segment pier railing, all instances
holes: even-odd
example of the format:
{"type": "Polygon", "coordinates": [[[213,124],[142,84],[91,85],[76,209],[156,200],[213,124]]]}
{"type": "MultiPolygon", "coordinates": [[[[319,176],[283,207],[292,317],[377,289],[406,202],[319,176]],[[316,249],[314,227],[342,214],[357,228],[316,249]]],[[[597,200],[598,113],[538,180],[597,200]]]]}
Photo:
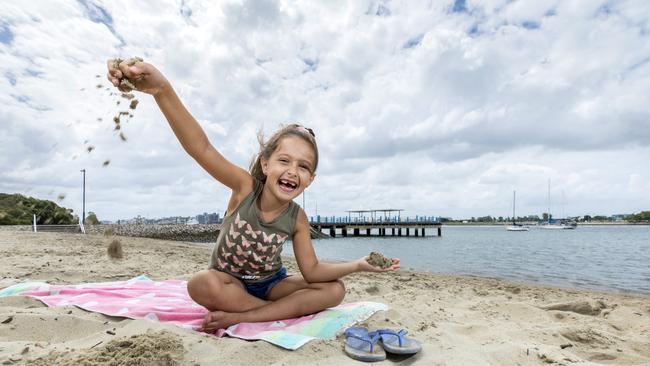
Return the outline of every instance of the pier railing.
{"type": "Polygon", "coordinates": [[[426,228],[437,228],[437,236],[442,236],[441,231],[442,221],[440,217],[432,216],[398,217],[356,217],[344,216],[340,217],[332,216],[322,216],[318,215],[309,217],[309,223],[312,229],[312,237],[319,237],[314,234],[329,234],[329,237],[335,237],[339,235],[346,237],[349,235],[354,236],[416,236],[426,236],[426,228]]]}
{"type": "Polygon", "coordinates": [[[324,216],[319,215],[315,216],[309,216],[309,224],[388,224],[392,223],[407,224],[423,224],[428,223],[437,224],[441,224],[441,217],[433,216],[425,216],[405,217],[353,217],[343,216],[339,217],[333,216],[324,216]]]}

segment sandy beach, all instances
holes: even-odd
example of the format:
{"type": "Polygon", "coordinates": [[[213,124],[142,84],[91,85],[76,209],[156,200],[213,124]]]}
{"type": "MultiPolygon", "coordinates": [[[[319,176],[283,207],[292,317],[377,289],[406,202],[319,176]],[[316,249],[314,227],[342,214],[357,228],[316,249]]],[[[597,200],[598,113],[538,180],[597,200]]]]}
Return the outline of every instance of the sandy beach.
{"type": "MultiPolygon", "coordinates": [[[[382,364],[425,365],[506,365],[577,364],[650,365],[650,297],[646,296],[588,291],[513,283],[494,279],[441,275],[400,270],[389,274],[358,273],[344,278],[347,290],[346,302],[365,300],[381,302],[391,306],[389,311],[377,313],[362,324],[371,328],[403,328],[423,343],[422,352],[408,359],[391,357],[382,364]]],[[[326,341],[312,341],[296,351],[288,351],[262,341],[251,342],[227,337],[221,338],[147,320],[133,320],[106,316],[71,307],[48,308],[37,300],[19,296],[0,298],[0,365],[217,365],[334,365],[363,364],[347,357],[343,351],[343,337],[326,341]]],[[[144,273],[153,279],[189,279],[193,273],[206,267],[209,259],[210,248],[189,243],[120,236],[125,257],[119,260],[109,259],[106,248],[113,238],[107,236],[16,231],[6,227],[0,230],[0,288],[24,281],[42,281],[55,284],[125,280],[144,273]]],[[[290,272],[297,272],[295,263],[288,257],[285,262],[290,272]]]]}

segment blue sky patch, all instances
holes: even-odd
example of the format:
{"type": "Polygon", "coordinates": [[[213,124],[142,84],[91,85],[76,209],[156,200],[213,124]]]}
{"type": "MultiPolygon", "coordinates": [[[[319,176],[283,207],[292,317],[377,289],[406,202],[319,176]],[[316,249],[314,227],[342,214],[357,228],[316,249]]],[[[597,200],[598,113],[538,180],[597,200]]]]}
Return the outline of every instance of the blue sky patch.
{"type": "Polygon", "coordinates": [[[80,0],[78,1],[85,11],[88,18],[94,22],[104,24],[112,29],[113,25],[113,20],[111,15],[103,8],[89,1],[85,0],[80,0]]]}
{"type": "Polygon", "coordinates": [[[389,16],[391,15],[391,11],[390,10],[387,6],[383,4],[379,4],[375,15],[380,16],[389,16]]]}
{"type": "Polygon", "coordinates": [[[535,21],[524,21],[523,23],[522,21],[522,26],[527,29],[539,29],[540,27],[540,23],[535,21]]]}
{"type": "Polygon", "coordinates": [[[421,34],[417,36],[409,39],[403,46],[404,49],[414,48],[418,46],[421,42],[424,36],[424,34],[421,34]]]}
{"type": "Polygon", "coordinates": [[[192,10],[187,3],[183,0],[182,2],[181,0],[180,13],[183,17],[187,19],[191,18],[192,14],[192,10]]]}
{"type": "Polygon", "coordinates": [[[31,69],[26,69],[24,73],[25,74],[29,76],[34,77],[40,78],[45,74],[42,72],[31,69]]]}
{"type": "Polygon", "coordinates": [[[50,108],[45,106],[33,104],[31,100],[32,99],[27,96],[23,95],[18,95],[10,94],[12,98],[13,98],[18,102],[24,104],[28,107],[35,110],[42,112],[43,111],[48,111],[52,109],[50,108]]]}
{"type": "Polygon", "coordinates": [[[481,35],[482,33],[480,29],[479,24],[475,23],[477,24],[473,24],[468,31],[468,34],[472,37],[476,37],[481,35]]]}
{"type": "Polygon", "coordinates": [[[367,15],[374,16],[387,17],[391,15],[392,14],[389,8],[386,4],[386,1],[382,1],[377,4],[372,3],[369,7],[365,14],[367,15]]]}
{"type": "Polygon", "coordinates": [[[457,13],[467,12],[467,9],[466,0],[455,0],[452,8],[452,12],[457,13]]]}
{"type": "Polygon", "coordinates": [[[4,75],[12,86],[15,86],[17,82],[17,80],[16,75],[9,71],[7,71],[4,75]]]}
{"type": "Polygon", "coordinates": [[[110,31],[121,43],[121,46],[125,44],[124,40],[117,34],[114,28],[113,23],[113,19],[109,12],[100,6],[89,0],[78,0],[78,2],[82,7],[87,17],[92,21],[96,23],[103,24],[107,27],[110,31]]]}
{"type": "Polygon", "coordinates": [[[8,24],[4,22],[0,22],[0,43],[7,44],[5,45],[10,45],[14,39],[14,35],[10,28],[8,24]]]}
{"type": "Polygon", "coordinates": [[[303,71],[303,73],[316,71],[316,68],[317,70],[319,63],[319,59],[313,60],[306,58],[302,59],[302,60],[305,64],[307,66],[303,71]]]}
{"type": "Polygon", "coordinates": [[[604,4],[598,8],[597,13],[599,15],[608,15],[612,13],[613,13],[613,11],[612,7],[608,4],[604,4]]]}
{"type": "Polygon", "coordinates": [[[650,63],[650,57],[647,57],[632,65],[626,70],[626,74],[640,68],[649,63],[650,63]]]}
{"type": "Polygon", "coordinates": [[[12,95],[14,94],[10,95],[17,101],[21,103],[29,103],[30,99],[29,97],[22,95],[12,95]]]}

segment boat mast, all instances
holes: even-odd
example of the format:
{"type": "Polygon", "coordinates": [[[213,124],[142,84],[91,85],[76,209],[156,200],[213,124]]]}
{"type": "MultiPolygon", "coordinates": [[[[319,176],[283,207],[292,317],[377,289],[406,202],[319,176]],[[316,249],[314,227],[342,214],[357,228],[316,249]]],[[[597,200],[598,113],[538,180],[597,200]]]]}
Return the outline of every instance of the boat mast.
{"type": "Polygon", "coordinates": [[[513,190],[513,212],[512,219],[513,225],[516,225],[515,214],[515,208],[516,192],[517,191],[513,190]]]}
{"type": "Polygon", "coordinates": [[[550,214],[551,209],[550,204],[550,187],[551,181],[549,177],[548,182],[548,208],[547,219],[548,219],[547,223],[550,224],[551,216],[551,212],[550,214]]]}

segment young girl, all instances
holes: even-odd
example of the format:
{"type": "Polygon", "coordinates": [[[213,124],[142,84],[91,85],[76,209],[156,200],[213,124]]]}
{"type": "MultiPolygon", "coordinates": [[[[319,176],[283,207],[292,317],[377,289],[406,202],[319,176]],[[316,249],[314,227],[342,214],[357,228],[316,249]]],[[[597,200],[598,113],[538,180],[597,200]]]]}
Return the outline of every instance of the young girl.
{"type": "Polygon", "coordinates": [[[260,141],[261,148],[249,172],[233,164],[222,156],[211,144],[201,127],[184,106],[166,78],[151,64],[138,62],[130,66],[124,61],[115,67],[113,60],[108,60],[108,79],[122,91],[126,91],[119,81],[124,77],[132,81],[137,90],[152,95],[185,150],[212,176],[232,191],[220,233],[213,251],[209,268],[194,275],[188,282],[188,291],[193,300],[209,310],[203,322],[203,331],[211,332],[242,322],[255,322],[279,320],[315,313],[341,303],[346,292],[341,277],[359,271],[383,272],[399,269],[399,259],[394,259],[391,268],[381,269],[368,264],[366,257],[347,263],[327,263],[319,261],[315,255],[310,236],[310,228],[305,212],[293,201],[313,182],[318,162],[318,151],[313,131],[296,124],[291,124],[279,130],[266,142],[260,141]],[[295,257],[301,274],[288,275],[281,259],[282,245],[287,240],[292,240],[295,257]]]}

